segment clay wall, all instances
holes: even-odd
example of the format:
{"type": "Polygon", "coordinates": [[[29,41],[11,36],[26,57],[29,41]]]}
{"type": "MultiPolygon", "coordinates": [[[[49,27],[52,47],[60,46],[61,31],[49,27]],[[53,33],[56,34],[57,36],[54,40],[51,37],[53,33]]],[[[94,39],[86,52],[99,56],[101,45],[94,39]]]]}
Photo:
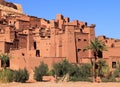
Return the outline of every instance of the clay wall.
{"type": "Polygon", "coordinates": [[[5,0],[0,0],[0,4],[4,5],[5,4],[5,0]]]}
{"type": "Polygon", "coordinates": [[[19,21],[19,29],[27,29],[29,25],[29,22],[25,21],[19,21]]]}
{"type": "Polygon", "coordinates": [[[0,50],[0,54],[5,53],[5,42],[4,41],[0,41],[0,47],[1,45],[0,50]]]}
{"type": "Polygon", "coordinates": [[[98,36],[98,39],[102,41],[106,46],[107,51],[104,51],[103,54],[103,58],[106,59],[106,60],[109,65],[111,70],[114,70],[116,68],[113,66],[116,66],[118,61],[119,63],[120,61],[120,50],[119,52],[120,48],[120,43],[119,39],[109,38],[108,38],[104,36],[98,36]]]}
{"type": "Polygon", "coordinates": [[[66,58],[67,60],[72,63],[76,63],[76,52],[75,43],[75,39],[74,26],[65,26],[65,32],[66,46],[65,44],[66,48],[66,51],[64,52],[67,52],[66,55],[67,53],[66,58]],[[72,49],[72,50],[71,51],[71,49],[72,49]]]}
{"type": "Polygon", "coordinates": [[[30,20],[30,26],[34,27],[38,27],[39,26],[40,28],[41,23],[39,18],[35,17],[32,17],[31,15],[30,20]]]}
{"type": "Polygon", "coordinates": [[[76,38],[75,36],[76,44],[76,48],[77,56],[76,54],[78,63],[82,63],[82,59],[89,57],[89,51],[86,51],[84,50],[86,46],[87,47],[89,44],[89,36],[88,35],[90,34],[84,33],[77,33],[75,34],[76,38]]]}
{"type": "Polygon", "coordinates": [[[21,49],[26,48],[27,48],[27,36],[25,35],[21,35],[18,37],[19,41],[19,48],[23,48],[21,49]]]}

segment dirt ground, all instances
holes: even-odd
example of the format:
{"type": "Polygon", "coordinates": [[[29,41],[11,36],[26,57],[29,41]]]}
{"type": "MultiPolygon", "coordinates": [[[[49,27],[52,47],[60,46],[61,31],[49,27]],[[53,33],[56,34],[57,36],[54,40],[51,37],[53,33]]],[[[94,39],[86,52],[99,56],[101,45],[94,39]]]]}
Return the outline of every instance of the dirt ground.
{"type": "Polygon", "coordinates": [[[29,83],[17,83],[13,82],[15,83],[0,84],[0,87],[120,87],[120,83],[96,83],[82,82],[65,82],[61,83],[49,82],[43,82],[29,83]]]}

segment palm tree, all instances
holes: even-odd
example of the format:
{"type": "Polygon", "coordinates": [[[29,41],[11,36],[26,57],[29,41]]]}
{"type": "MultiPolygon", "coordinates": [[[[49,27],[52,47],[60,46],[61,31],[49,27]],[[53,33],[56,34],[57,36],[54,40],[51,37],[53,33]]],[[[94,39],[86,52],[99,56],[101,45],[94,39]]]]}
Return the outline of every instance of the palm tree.
{"type": "Polygon", "coordinates": [[[0,59],[2,63],[3,69],[3,70],[6,69],[7,65],[8,60],[9,62],[10,56],[9,58],[8,54],[2,54],[1,56],[0,54],[0,59]]]}
{"type": "Polygon", "coordinates": [[[93,68],[93,72],[92,70],[93,74],[93,82],[95,82],[97,76],[96,73],[96,68],[95,67],[97,63],[98,55],[99,52],[102,52],[106,50],[106,47],[104,43],[103,43],[97,39],[90,41],[90,45],[86,47],[85,46],[85,50],[91,50],[94,56],[94,60],[92,62],[93,68]]]}

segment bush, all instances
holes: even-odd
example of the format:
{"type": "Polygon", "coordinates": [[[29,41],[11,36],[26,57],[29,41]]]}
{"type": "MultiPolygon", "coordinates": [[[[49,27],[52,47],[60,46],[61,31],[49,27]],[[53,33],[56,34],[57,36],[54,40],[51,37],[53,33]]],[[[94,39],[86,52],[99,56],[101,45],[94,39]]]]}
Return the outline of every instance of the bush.
{"type": "Polygon", "coordinates": [[[20,70],[14,72],[14,80],[15,82],[19,82],[23,83],[27,81],[29,78],[29,73],[28,72],[25,68],[22,70],[18,69],[20,70]]]}
{"type": "Polygon", "coordinates": [[[13,71],[9,69],[4,69],[6,70],[0,71],[0,82],[4,82],[4,83],[8,82],[12,82],[13,80],[13,71]]]}
{"type": "Polygon", "coordinates": [[[80,73],[80,77],[87,77],[85,78],[90,77],[92,76],[91,70],[92,66],[90,64],[86,63],[84,65],[83,63],[80,67],[81,72],[80,73]]]}
{"type": "Polygon", "coordinates": [[[55,63],[53,66],[53,72],[54,72],[56,76],[61,77],[68,73],[69,73],[69,71],[71,67],[70,68],[71,65],[70,64],[67,60],[63,60],[63,61],[59,63],[55,63]]]}
{"type": "Polygon", "coordinates": [[[116,77],[120,77],[119,75],[120,73],[118,69],[116,69],[113,73],[114,76],[116,77]]]}
{"type": "Polygon", "coordinates": [[[70,77],[70,81],[84,81],[91,82],[93,81],[89,78],[85,78],[75,77],[70,77]]]}
{"type": "Polygon", "coordinates": [[[113,75],[116,77],[120,77],[120,63],[118,61],[116,69],[114,70],[113,75]]]}
{"type": "Polygon", "coordinates": [[[54,70],[53,69],[49,71],[46,73],[46,76],[54,76],[55,74],[54,70]]]}
{"type": "Polygon", "coordinates": [[[91,65],[89,64],[83,64],[80,66],[79,66],[75,64],[76,65],[72,65],[71,69],[72,71],[70,73],[70,80],[73,81],[92,81],[88,78],[92,75],[91,72],[91,65]]]}
{"type": "Polygon", "coordinates": [[[48,73],[48,65],[43,63],[42,61],[41,64],[37,67],[35,67],[34,74],[34,79],[37,81],[42,81],[43,76],[46,75],[47,71],[48,73]]]}
{"type": "Polygon", "coordinates": [[[109,77],[111,78],[102,78],[102,82],[116,82],[116,80],[114,76],[109,77]]]}
{"type": "Polygon", "coordinates": [[[90,81],[89,77],[92,76],[91,71],[92,66],[89,64],[83,64],[80,66],[79,66],[76,64],[71,64],[66,60],[61,61],[63,62],[55,63],[53,66],[53,70],[56,76],[61,77],[62,77],[67,74],[69,74],[69,80],[74,81],[90,81]]]}

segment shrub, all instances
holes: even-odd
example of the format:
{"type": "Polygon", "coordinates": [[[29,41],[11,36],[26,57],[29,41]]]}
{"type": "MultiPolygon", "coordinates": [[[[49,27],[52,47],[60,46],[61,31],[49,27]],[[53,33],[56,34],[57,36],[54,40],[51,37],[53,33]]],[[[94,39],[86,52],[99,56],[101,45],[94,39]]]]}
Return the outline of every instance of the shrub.
{"type": "Polygon", "coordinates": [[[34,74],[34,79],[37,81],[42,81],[43,76],[46,75],[47,71],[48,73],[48,65],[43,63],[42,61],[41,64],[37,67],[35,67],[34,74]]]}
{"type": "Polygon", "coordinates": [[[102,78],[102,82],[116,82],[116,80],[114,76],[109,77],[111,78],[102,78]]]}
{"type": "Polygon", "coordinates": [[[93,81],[89,78],[85,78],[75,77],[70,77],[70,81],[84,81],[91,82],[93,81]]]}
{"type": "Polygon", "coordinates": [[[120,73],[118,69],[116,69],[113,73],[113,74],[115,77],[119,77],[119,73],[120,73]]]}
{"type": "Polygon", "coordinates": [[[53,69],[52,69],[46,73],[46,76],[54,76],[55,74],[55,73],[53,69]]]}
{"type": "Polygon", "coordinates": [[[92,81],[88,78],[92,75],[91,72],[91,65],[89,64],[83,64],[80,66],[79,66],[75,64],[76,65],[72,65],[71,71],[72,70],[70,74],[70,80],[73,81],[92,81]]]}
{"type": "Polygon", "coordinates": [[[82,64],[80,67],[81,72],[80,73],[81,76],[79,77],[87,77],[85,78],[92,76],[91,69],[92,68],[91,64],[85,63],[86,64],[82,64]]]}
{"type": "Polygon", "coordinates": [[[0,71],[0,81],[2,82],[6,82],[4,83],[8,82],[12,82],[13,80],[13,71],[9,69],[4,69],[6,70],[0,71]]]}
{"type": "Polygon", "coordinates": [[[64,75],[69,74],[69,80],[74,81],[90,81],[89,77],[92,75],[91,72],[91,68],[92,68],[90,64],[83,64],[80,66],[79,66],[76,64],[71,64],[66,60],[61,61],[63,62],[55,63],[53,66],[53,71],[54,71],[56,76],[61,77],[66,76],[64,75]]]}
{"type": "Polygon", "coordinates": [[[19,82],[23,83],[27,81],[29,78],[29,74],[27,70],[26,69],[25,67],[23,70],[19,69],[19,70],[14,72],[14,78],[15,82],[19,82]]]}
{"type": "Polygon", "coordinates": [[[68,73],[69,73],[69,71],[71,67],[69,66],[71,66],[69,62],[66,60],[64,60],[58,63],[55,63],[53,66],[53,72],[54,72],[56,76],[61,77],[68,73]]]}
{"type": "Polygon", "coordinates": [[[114,70],[113,75],[116,77],[120,77],[120,62],[118,62],[117,65],[116,69],[114,70]]]}

